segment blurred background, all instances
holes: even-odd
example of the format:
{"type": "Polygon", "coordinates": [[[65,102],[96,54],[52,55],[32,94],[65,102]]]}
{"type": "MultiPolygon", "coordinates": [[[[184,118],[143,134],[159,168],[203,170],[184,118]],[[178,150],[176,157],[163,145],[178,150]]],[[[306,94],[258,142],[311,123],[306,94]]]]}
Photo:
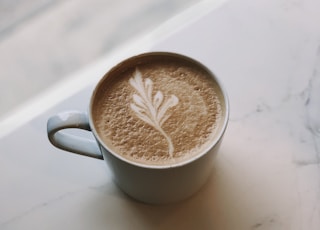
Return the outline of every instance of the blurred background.
{"type": "Polygon", "coordinates": [[[11,110],[63,79],[74,72],[93,62],[98,58],[110,52],[127,41],[153,30],[166,21],[192,5],[196,4],[199,0],[136,0],[132,1],[128,0],[0,0],[0,119],[11,110]]]}

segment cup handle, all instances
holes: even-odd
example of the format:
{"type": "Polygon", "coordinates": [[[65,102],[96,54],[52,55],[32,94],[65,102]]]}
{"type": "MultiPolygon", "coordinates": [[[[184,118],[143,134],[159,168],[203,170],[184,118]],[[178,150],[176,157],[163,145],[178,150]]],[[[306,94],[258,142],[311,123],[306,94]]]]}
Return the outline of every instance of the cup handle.
{"type": "Polygon", "coordinates": [[[47,132],[49,140],[53,145],[60,149],[82,155],[99,159],[103,160],[103,157],[96,141],[86,138],[62,132],[64,129],[75,128],[91,131],[87,114],[83,112],[75,111],[68,111],[50,117],[47,123],[47,132]]]}

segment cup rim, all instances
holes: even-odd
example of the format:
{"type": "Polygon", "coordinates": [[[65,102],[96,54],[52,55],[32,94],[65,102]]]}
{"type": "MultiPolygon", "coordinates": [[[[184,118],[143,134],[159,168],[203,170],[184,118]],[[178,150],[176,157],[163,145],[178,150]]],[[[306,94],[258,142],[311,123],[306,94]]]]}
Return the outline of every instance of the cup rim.
{"type": "Polygon", "coordinates": [[[222,138],[228,125],[230,109],[229,106],[229,100],[226,91],[224,87],[214,73],[206,66],[200,62],[192,58],[182,54],[172,52],[156,51],[146,52],[126,58],[121,61],[116,65],[109,69],[99,81],[96,85],[92,93],[90,101],[88,116],[90,126],[93,133],[96,139],[99,143],[105,150],[116,158],[131,165],[136,166],[141,168],[156,169],[164,169],[175,168],[183,166],[195,161],[201,158],[208,153],[217,145],[222,138]],[[221,128],[220,128],[215,136],[216,136],[210,144],[198,154],[192,157],[182,161],[176,163],[161,165],[144,164],[130,160],[118,154],[107,146],[102,139],[98,133],[95,127],[95,123],[93,122],[93,118],[92,111],[95,97],[100,87],[103,83],[105,79],[111,71],[119,66],[123,63],[134,59],[146,57],[147,56],[168,56],[187,60],[192,62],[199,66],[208,72],[214,80],[219,89],[220,89],[225,109],[221,128]]]}

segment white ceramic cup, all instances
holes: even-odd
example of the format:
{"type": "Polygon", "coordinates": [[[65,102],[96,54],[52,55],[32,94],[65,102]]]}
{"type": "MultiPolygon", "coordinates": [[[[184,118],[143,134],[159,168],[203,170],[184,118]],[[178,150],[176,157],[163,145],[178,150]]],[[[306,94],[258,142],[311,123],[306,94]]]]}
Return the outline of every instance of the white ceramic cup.
{"type": "MultiPolygon", "coordinates": [[[[218,86],[219,93],[221,96],[222,114],[223,118],[221,119],[216,137],[206,150],[183,162],[173,165],[144,165],[128,160],[110,149],[102,140],[99,136],[94,123],[92,114],[95,95],[99,91],[99,87],[111,71],[106,74],[97,85],[91,98],[90,106],[88,112],[68,111],[50,117],[47,124],[47,129],[49,140],[54,146],[67,151],[103,160],[105,160],[112,172],[115,183],[128,195],[142,202],[153,204],[162,204],[180,201],[189,197],[197,191],[204,185],[211,173],[213,164],[213,158],[216,154],[219,147],[228,122],[229,110],[229,106],[226,93],[213,73],[202,64],[188,57],[177,54],[164,52],[151,52],[132,57],[122,62],[137,61],[156,55],[164,58],[169,56],[174,58],[187,60],[199,66],[210,74],[218,86]],[[95,138],[90,139],[66,133],[62,130],[69,128],[77,128],[87,130],[92,132],[95,138]]],[[[114,68],[121,68],[121,63],[114,68]]]]}

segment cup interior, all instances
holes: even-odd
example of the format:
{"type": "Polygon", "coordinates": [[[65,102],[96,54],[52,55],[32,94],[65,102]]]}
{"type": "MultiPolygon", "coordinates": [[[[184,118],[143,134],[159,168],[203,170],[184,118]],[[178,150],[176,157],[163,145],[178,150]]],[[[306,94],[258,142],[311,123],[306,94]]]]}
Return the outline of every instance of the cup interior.
{"type": "Polygon", "coordinates": [[[225,131],[228,122],[229,112],[229,105],[226,92],[219,81],[210,69],[194,59],[179,54],[166,52],[150,52],[131,57],[123,61],[108,71],[102,78],[97,85],[92,95],[89,110],[89,120],[91,128],[97,140],[103,148],[118,158],[130,164],[137,165],[141,167],[154,168],[161,168],[181,166],[202,156],[216,145],[222,137],[225,131]],[[217,130],[214,138],[211,142],[202,152],[191,158],[185,161],[180,162],[174,165],[164,165],[160,166],[137,163],[137,162],[129,160],[118,154],[116,150],[112,147],[112,143],[102,137],[98,130],[99,128],[96,121],[96,117],[100,115],[96,113],[99,106],[99,100],[112,84],[117,81],[119,76],[126,71],[144,63],[147,63],[160,60],[171,61],[181,61],[189,63],[193,66],[200,68],[206,72],[212,77],[214,84],[214,89],[219,99],[221,106],[221,118],[217,126],[217,130]]]}

